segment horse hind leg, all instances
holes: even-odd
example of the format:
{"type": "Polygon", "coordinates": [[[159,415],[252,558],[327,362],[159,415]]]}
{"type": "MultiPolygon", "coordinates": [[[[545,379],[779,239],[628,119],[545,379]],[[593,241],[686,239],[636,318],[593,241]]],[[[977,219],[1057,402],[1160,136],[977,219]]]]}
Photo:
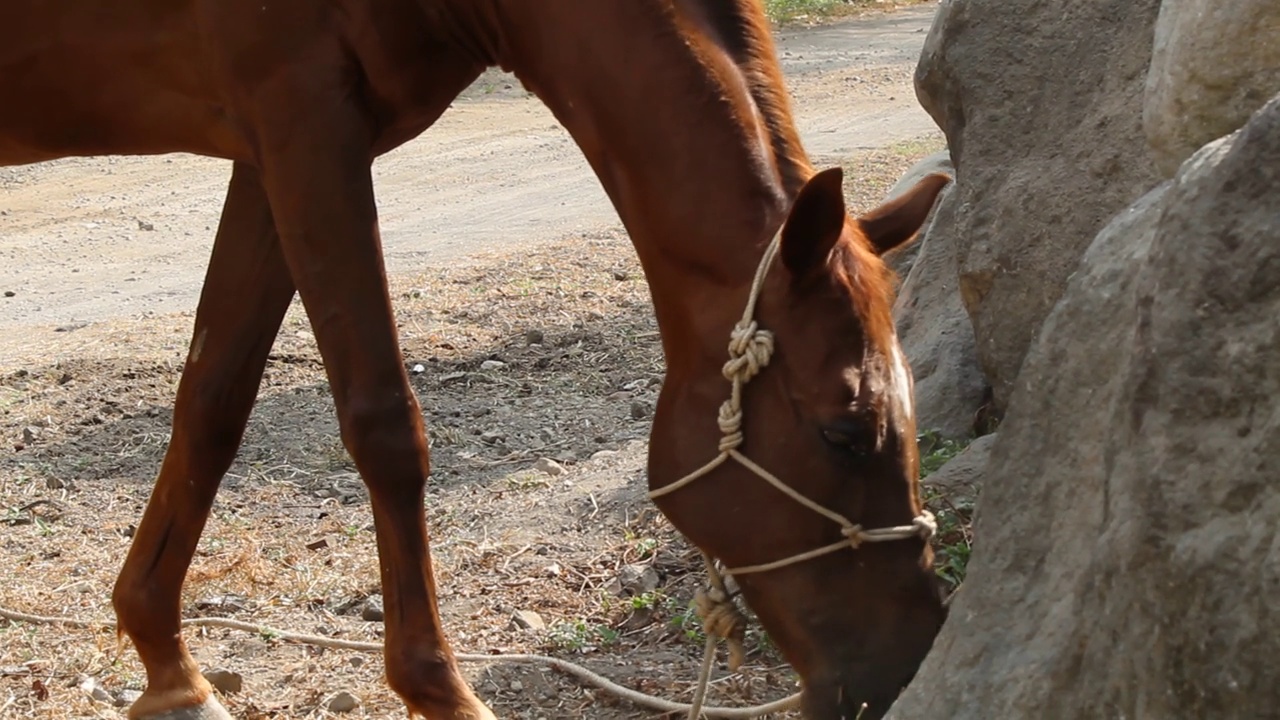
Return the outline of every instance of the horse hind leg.
{"type": "Polygon", "coordinates": [[[234,459],[255,398],[269,352],[295,289],[281,254],[272,218],[257,172],[246,165],[235,165],[196,316],[193,339],[175,401],[172,435],[156,484],[114,588],[113,602],[122,632],[131,638],[147,672],[147,689],[128,711],[133,720],[231,720],[215,699],[180,636],[180,590],[222,477],[234,459]]]}

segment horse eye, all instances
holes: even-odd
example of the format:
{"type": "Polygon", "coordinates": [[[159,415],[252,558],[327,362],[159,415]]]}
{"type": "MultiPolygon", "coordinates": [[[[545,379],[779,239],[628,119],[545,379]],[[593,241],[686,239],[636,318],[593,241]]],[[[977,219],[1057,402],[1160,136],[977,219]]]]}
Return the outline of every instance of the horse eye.
{"type": "Polygon", "coordinates": [[[827,427],[822,430],[823,437],[826,442],[840,449],[860,455],[870,454],[875,448],[875,440],[870,432],[864,432],[849,426],[839,426],[837,427],[827,427]]]}

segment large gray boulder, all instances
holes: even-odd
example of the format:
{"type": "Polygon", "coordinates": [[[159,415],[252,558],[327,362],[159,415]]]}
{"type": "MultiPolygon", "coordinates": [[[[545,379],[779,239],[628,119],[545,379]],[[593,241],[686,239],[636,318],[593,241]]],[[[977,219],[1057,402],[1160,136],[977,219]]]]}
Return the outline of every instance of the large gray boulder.
{"type": "Polygon", "coordinates": [[[1006,720],[1101,718],[1273,719],[1280,710],[1280,465],[1280,162],[1280,101],[1277,96],[1240,131],[1201,149],[1177,174],[1119,214],[1094,240],[1028,357],[985,473],[968,576],[928,659],[890,713],[893,719],[1006,720]]]}
{"type": "Polygon", "coordinates": [[[1026,352],[1088,244],[1109,218],[1158,182],[1141,124],[1142,94],[1150,59],[1157,0],[942,0],[915,73],[918,100],[945,132],[957,170],[953,223],[934,223],[928,235],[947,234],[957,253],[960,293],[974,328],[977,353],[999,409],[1004,409],[1026,352]]]}
{"type": "Polygon", "coordinates": [[[1202,145],[1238,129],[1265,101],[1280,90],[1280,2],[1273,0],[1163,0],[1156,25],[1153,55],[1147,78],[1143,122],[1158,167],[1166,177],[1172,176],[1180,164],[1202,145]]]}
{"type": "Polygon", "coordinates": [[[913,373],[917,423],[919,430],[933,430],[950,439],[968,438],[974,434],[975,416],[985,399],[988,387],[979,363],[972,324],[961,301],[958,287],[957,250],[954,235],[932,228],[953,226],[956,213],[956,192],[953,184],[945,190],[933,211],[933,218],[918,241],[919,249],[900,288],[893,311],[900,343],[913,373]]]}

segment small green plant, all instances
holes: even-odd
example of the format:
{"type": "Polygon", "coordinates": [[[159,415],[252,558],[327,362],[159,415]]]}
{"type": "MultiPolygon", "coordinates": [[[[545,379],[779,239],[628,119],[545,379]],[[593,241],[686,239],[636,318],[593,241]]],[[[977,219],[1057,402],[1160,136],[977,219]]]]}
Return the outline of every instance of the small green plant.
{"type": "Polygon", "coordinates": [[[801,18],[828,15],[849,4],[846,0],[765,0],[766,13],[773,22],[781,24],[794,21],[801,18]]]}
{"type": "Polygon", "coordinates": [[[604,647],[614,644],[619,640],[620,634],[615,630],[607,626],[590,623],[583,619],[579,619],[574,621],[557,623],[548,630],[547,640],[549,644],[557,649],[579,652],[598,647],[604,647]]]}
{"type": "MultiPolygon", "coordinates": [[[[784,24],[803,19],[812,19],[832,16],[860,8],[883,7],[882,0],[765,0],[764,5],[767,16],[775,23],[784,24]]],[[[914,0],[899,0],[899,4],[905,4],[914,0]]]]}
{"type": "Polygon", "coordinates": [[[40,516],[34,516],[33,519],[36,526],[39,532],[42,537],[49,537],[55,534],[54,528],[43,520],[40,516]]]}
{"type": "Polygon", "coordinates": [[[658,543],[657,539],[650,537],[643,537],[635,540],[633,545],[637,551],[639,559],[647,559],[651,557],[657,549],[658,543]]]}
{"type": "Polygon", "coordinates": [[[663,596],[662,592],[654,591],[630,597],[629,600],[631,608],[636,611],[643,610],[652,610],[656,608],[663,596]]]}
{"type": "Polygon", "coordinates": [[[963,442],[947,439],[934,430],[926,430],[917,436],[920,458],[920,475],[922,479],[933,473],[959,454],[968,446],[968,442],[963,442]]]}
{"type": "MultiPolygon", "coordinates": [[[[924,502],[933,512],[939,528],[934,538],[935,558],[935,573],[954,589],[963,583],[972,549],[972,537],[969,529],[974,511],[974,503],[972,497],[951,497],[936,487],[924,486],[924,502]]],[[[946,439],[935,431],[927,430],[919,435],[920,473],[922,479],[930,475],[965,450],[971,440],[961,441],[946,439]]]]}
{"type": "Polygon", "coordinates": [[[671,618],[669,622],[674,629],[682,633],[687,641],[697,645],[702,645],[705,641],[705,636],[701,622],[692,603],[682,605],[675,598],[667,597],[664,603],[666,612],[671,618]]]}
{"type": "Polygon", "coordinates": [[[959,587],[964,581],[972,549],[972,536],[970,530],[974,509],[973,499],[966,497],[949,498],[933,488],[926,488],[924,503],[933,510],[938,529],[933,542],[935,553],[934,567],[936,574],[954,589],[959,587]]]}

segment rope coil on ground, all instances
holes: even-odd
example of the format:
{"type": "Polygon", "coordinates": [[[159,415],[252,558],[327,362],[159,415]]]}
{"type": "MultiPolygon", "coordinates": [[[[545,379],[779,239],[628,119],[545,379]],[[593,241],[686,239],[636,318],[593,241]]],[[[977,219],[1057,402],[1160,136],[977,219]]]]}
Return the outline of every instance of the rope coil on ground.
{"type": "MultiPolygon", "coordinates": [[[[580,665],[558,658],[535,654],[464,654],[454,656],[461,663],[504,663],[545,665],[561,671],[635,704],[663,712],[686,712],[696,707],[691,703],[681,703],[639,692],[618,684],[580,665]]],[[[279,640],[321,647],[366,652],[382,652],[384,646],[380,643],[347,640],[291,632],[227,618],[207,617],[182,619],[181,627],[216,627],[237,630],[257,634],[269,634],[279,640]]],[[[745,720],[798,707],[799,693],[785,698],[764,704],[741,708],[713,707],[700,708],[703,716],[728,720],[745,720]]],[[[87,621],[74,618],[42,616],[20,612],[0,607],[0,618],[30,624],[55,625],[86,629],[116,629],[118,624],[108,621],[87,621]]]]}

